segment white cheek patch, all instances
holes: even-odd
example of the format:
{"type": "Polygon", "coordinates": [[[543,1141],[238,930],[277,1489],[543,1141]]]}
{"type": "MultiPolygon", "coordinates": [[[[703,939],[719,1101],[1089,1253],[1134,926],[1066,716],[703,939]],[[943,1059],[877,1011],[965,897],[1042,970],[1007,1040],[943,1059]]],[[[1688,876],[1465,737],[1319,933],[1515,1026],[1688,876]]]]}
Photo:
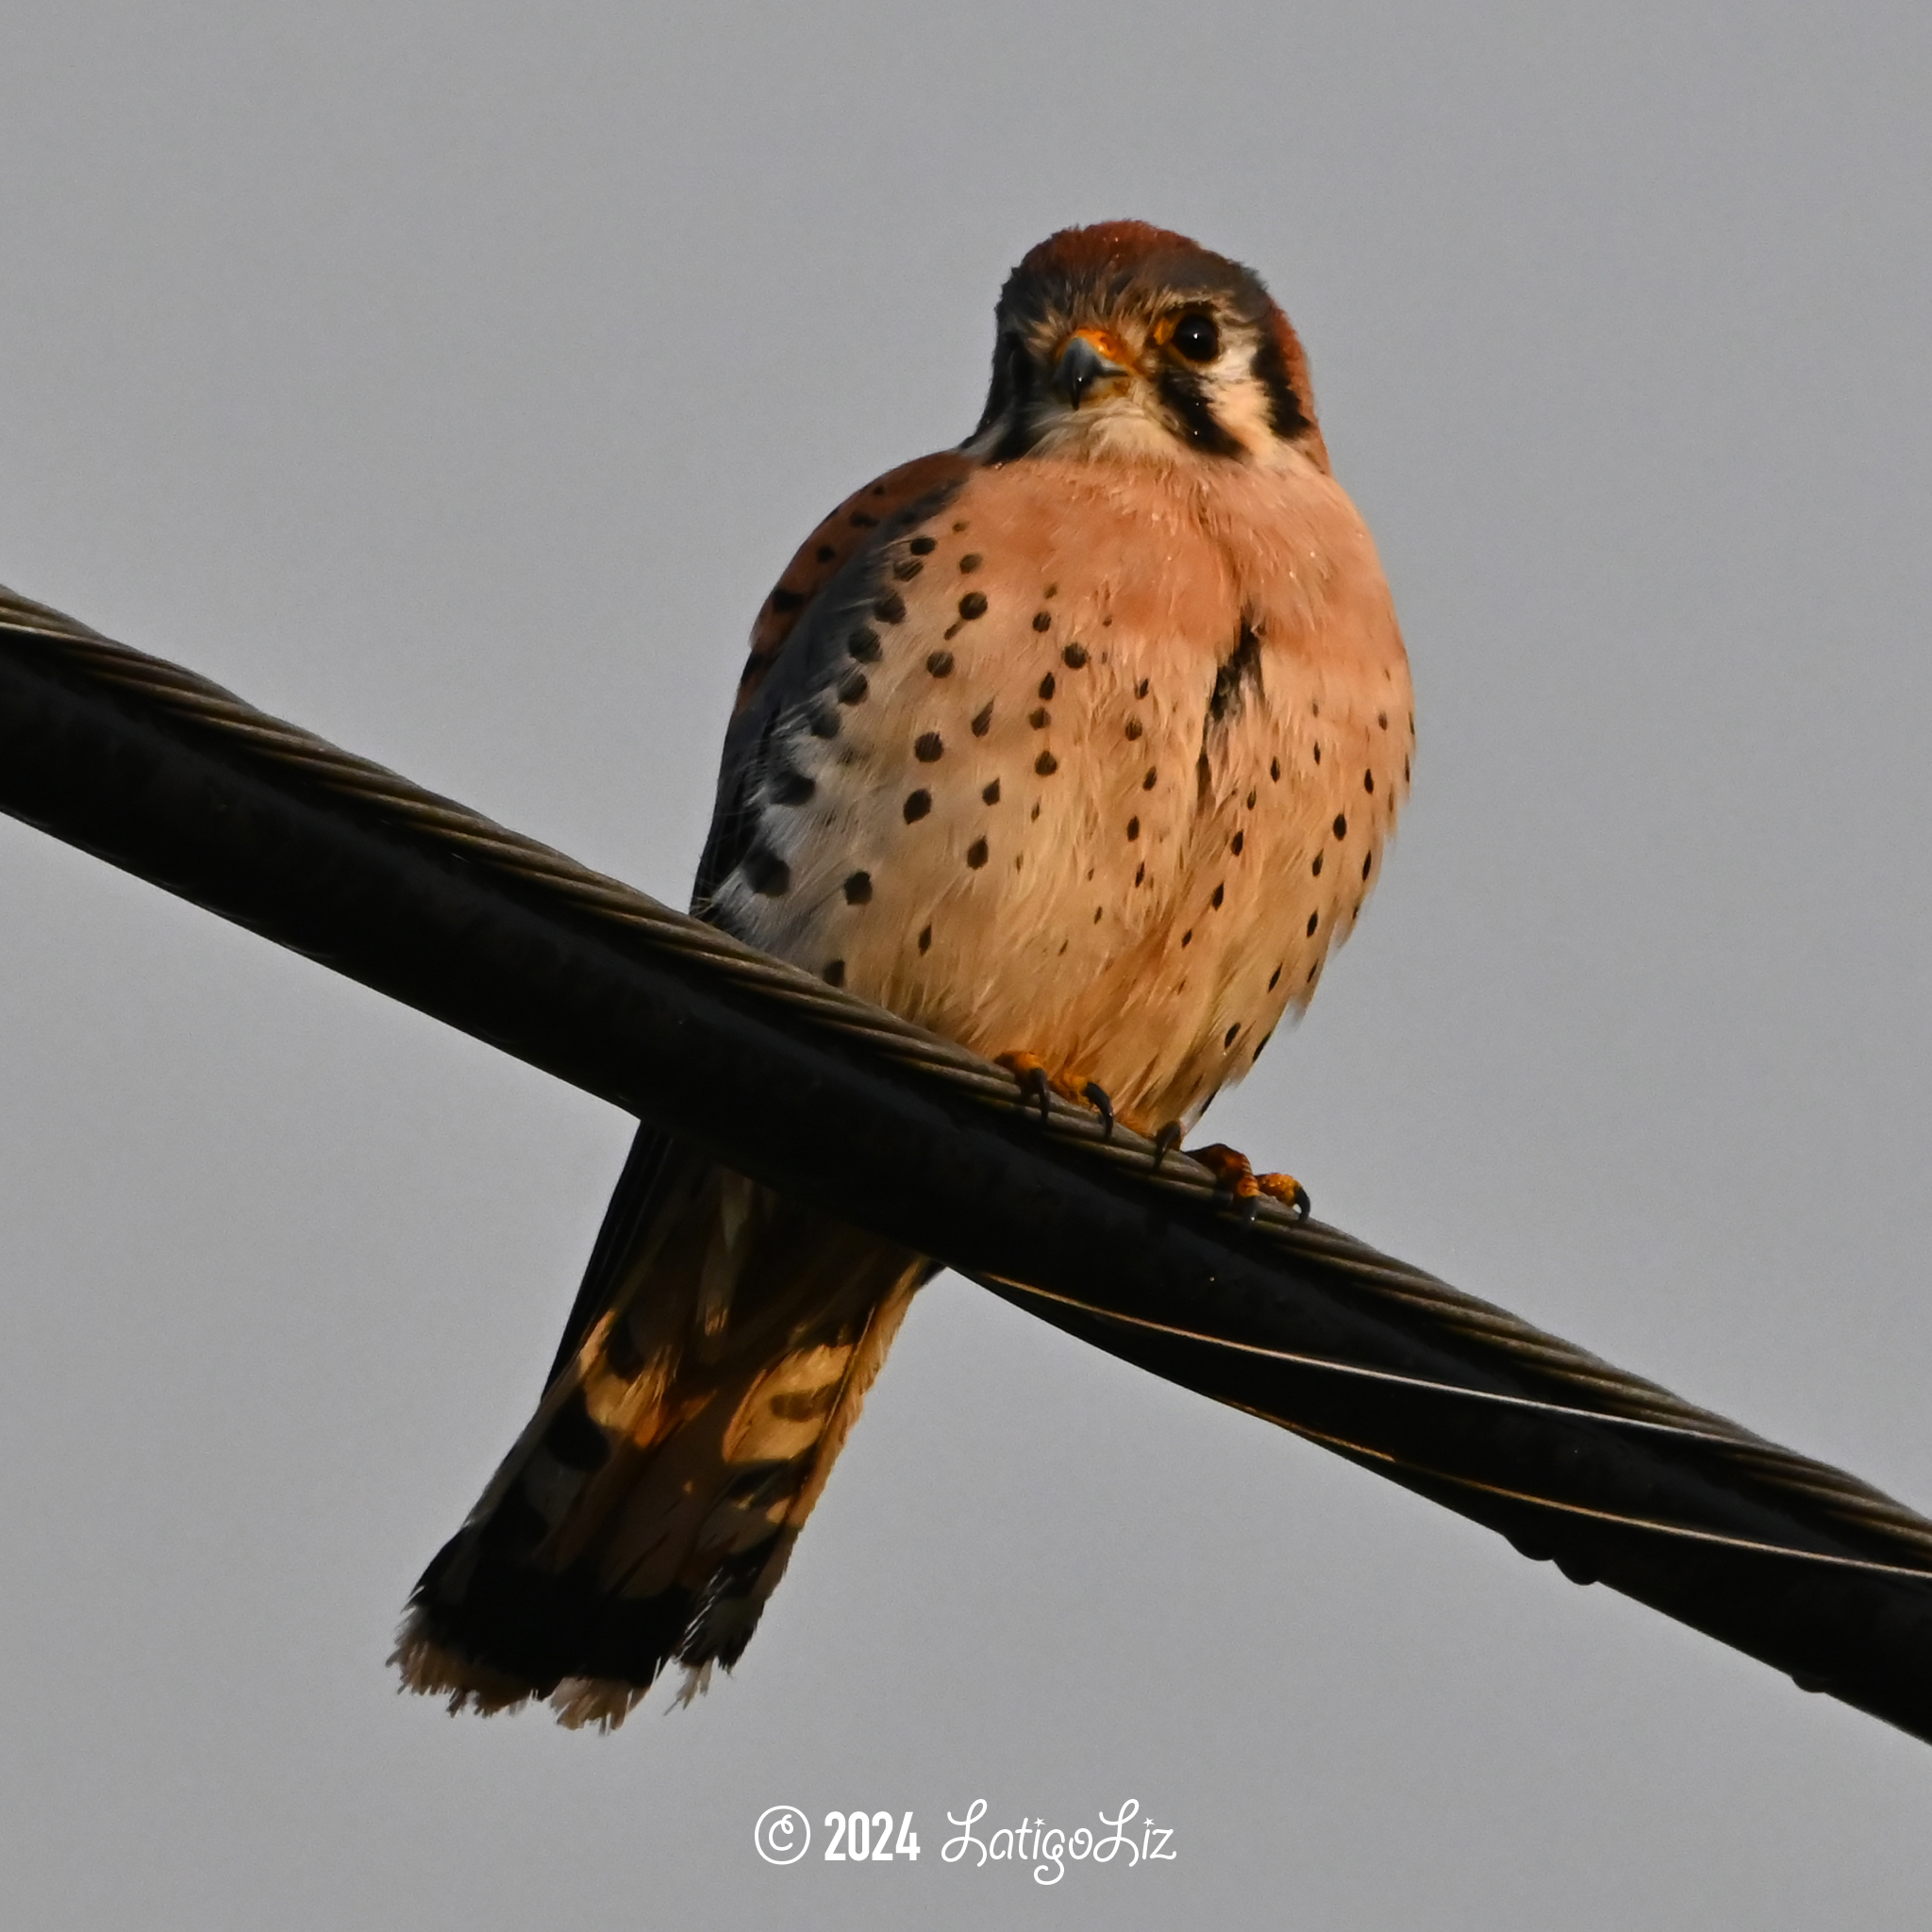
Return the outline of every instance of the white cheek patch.
{"type": "Polygon", "coordinates": [[[1284,446],[1274,429],[1271,401],[1264,387],[1251,375],[1245,373],[1238,377],[1210,385],[1209,406],[1218,423],[1254,457],[1266,461],[1273,452],[1284,446]]]}

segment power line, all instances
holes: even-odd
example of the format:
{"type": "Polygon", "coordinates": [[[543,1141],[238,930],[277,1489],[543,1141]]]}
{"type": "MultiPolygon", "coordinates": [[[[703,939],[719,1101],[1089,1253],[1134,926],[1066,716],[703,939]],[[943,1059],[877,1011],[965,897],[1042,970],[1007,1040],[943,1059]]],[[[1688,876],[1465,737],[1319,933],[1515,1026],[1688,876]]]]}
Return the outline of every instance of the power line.
{"type": "Polygon", "coordinates": [[[1932,1523],[1844,1473],[1797,1455],[1321,1224],[1300,1224],[1272,1202],[1243,1220],[1202,1167],[1060,1102],[1022,1101],[1010,1077],[967,1052],[237,699],[187,671],[125,648],[45,608],[0,591],[0,808],[691,1140],[738,1169],[955,1266],[1036,1315],[1167,1378],[1274,1422],[1491,1528],[1579,1581],[1600,1581],[1932,1741],[1932,1523]]]}

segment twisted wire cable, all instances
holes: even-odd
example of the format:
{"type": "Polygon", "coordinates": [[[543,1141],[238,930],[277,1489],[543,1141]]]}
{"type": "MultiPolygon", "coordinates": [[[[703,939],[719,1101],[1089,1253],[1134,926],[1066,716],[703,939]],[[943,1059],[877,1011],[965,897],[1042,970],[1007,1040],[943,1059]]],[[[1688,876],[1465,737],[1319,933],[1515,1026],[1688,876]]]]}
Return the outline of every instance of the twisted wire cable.
{"type": "MultiPolygon", "coordinates": [[[[1217,1395],[1497,1526],[1525,1549],[1555,1541],[1566,1573],[1593,1574],[1596,1558],[1575,1540],[1622,1534],[1778,1559],[1817,1575],[1850,1573],[1907,1586],[1912,1618],[1932,1613],[1932,1522],[1852,1475],[1793,1452],[1323,1224],[1265,1199],[1242,1213],[1199,1163],[1053,1095],[1042,1101],[979,1057],[294,725],[268,716],[195,674],[130,649],[52,609],[0,589],[0,667],[18,677],[12,739],[0,730],[0,808],[240,917],[130,851],[99,796],[103,757],[135,759],[101,707],[112,707],[152,753],[158,732],[193,751],[204,789],[231,769],[400,840],[474,882],[498,881],[526,917],[557,921],[558,936],[607,934],[630,958],[654,958],[796,1040],[833,1042],[876,1074],[939,1098],[953,1118],[981,1124],[1033,1162],[1042,1186],[1070,1166],[1190,1233],[1195,1249],[1274,1270],[1273,1304],[1257,1298],[1231,1266],[1229,1299],[1208,1306],[1008,1267],[930,1246],[996,1292],[1133,1360],[1217,1395]],[[1286,1344],[1274,1315],[1314,1287],[1310,1332],[1363,1317],[1395,1339],[1376,1355],[1286,1344]],[[74,729],[85,705],[89,730],[106,731],[88,801],[64,793],[58,760],[28,756],[50,731],[74,729]],[[1513,1474],[1501,1427],[1540,1431],[1513,1474]],[[1677,1486],[1672,1511],[1645,1506],[1664,1474],[1677,1486]],[[1326,1389],[1305,1413],[1283,1394],[1326,1389]],[[1372,1429],[1349,1422],[1365,1402],[1372,1429]]],[[[1844,1679],[1840,1667],[1798,1668],[1767,1638],[1740,1637],[1667,1598],[1679,1581],[1668,1576],[1632,1590],[1828,1689],[1844,1679]]],[[[1932,1648],[1928,1648],[1924,1717],[1880,1713],[1932,1733],[1932,1648]]],[[[1740,1602],[1724,1613],[1754,1631],[1766,1607],[1740,1602]]],[[[397,994],[436,1011],[435,988],[397,994]]],[[[260,920],[257,929],[335,960],[260,920]]],[[[1868,1685],[1851,1699],[1877,1707],[1868,1685]]]]}

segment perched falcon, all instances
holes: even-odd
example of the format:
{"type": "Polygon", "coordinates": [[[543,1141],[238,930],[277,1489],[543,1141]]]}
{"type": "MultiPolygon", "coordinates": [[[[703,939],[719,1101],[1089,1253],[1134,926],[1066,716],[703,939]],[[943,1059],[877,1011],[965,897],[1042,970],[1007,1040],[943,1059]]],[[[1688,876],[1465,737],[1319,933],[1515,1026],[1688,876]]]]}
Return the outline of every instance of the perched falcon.
{"type": "MultiPolygon", "coordinates": [[[[1286,1012],[1299,1012],[1362,908],[1407,788],[1413,736],[1409,675],[1390,594],[1368,531],[1330,472],[1299,340],[1255,274],[1174,233],[1124,222],[1060,232],[1027,254],[1001,292],[991,391],[979,424],[961,446],[896,468],[841,505],[806,541],[760,611],[724,745],[714,816],[692,907],[725,930],[1133,1124],[1173,1139],[1253,1062],[1286,1012]]],[[[414,1592],[395,1654],[407,1686],[486,1711],[548,1696],[565,1724],[617,1724],[670,1660],[687,1666],[686,1695],[741,1654],[929,1262],[743,1178],[646,1125],[638,1135],[593,1252],[541,1405],[463,1527],[433,1560],[414,1592]]],[[[1215,1153],[1238,1192],[1258,1185],[1238,1155],[1215,1153]]]]}

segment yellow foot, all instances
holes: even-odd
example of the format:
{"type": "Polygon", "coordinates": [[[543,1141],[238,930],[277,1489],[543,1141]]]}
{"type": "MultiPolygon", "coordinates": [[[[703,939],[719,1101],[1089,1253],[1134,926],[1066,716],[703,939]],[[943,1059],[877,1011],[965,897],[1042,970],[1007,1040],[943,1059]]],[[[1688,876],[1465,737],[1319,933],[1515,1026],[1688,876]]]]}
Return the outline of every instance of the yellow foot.
{"type": "Polygon", "coordinates": [[[1245,1155],[1220,1142],[1191,1151],[1191,1157],[1213,1172],[1219,1183],[1229,1190],[1239,1210],[1251,1219],[1262,1195],[1281,1201],[1294,1212],[1298,1221],[1307,1221],[1312,1208],[1308,1195],[1293,1176],[1283,1174],[1255,1174],[1245,1155]]]}
{"type": "Polygon", "coordinates": [[[1048,1062],[1029,1052],[1018,1051],[998,1054],[995,1063],[1013,1073],[1024,1098],[1037,1103],[1043,1123],[1049,1118],[1049,1094],[1056,1092],[1072,1103],[1091,1108],[1101,1117],[1104,1138],[1111,1137],[1115,1117],[1111,1099],[1099,1084],[1074,1071],[1049,1072],[1048,1062]]]}

